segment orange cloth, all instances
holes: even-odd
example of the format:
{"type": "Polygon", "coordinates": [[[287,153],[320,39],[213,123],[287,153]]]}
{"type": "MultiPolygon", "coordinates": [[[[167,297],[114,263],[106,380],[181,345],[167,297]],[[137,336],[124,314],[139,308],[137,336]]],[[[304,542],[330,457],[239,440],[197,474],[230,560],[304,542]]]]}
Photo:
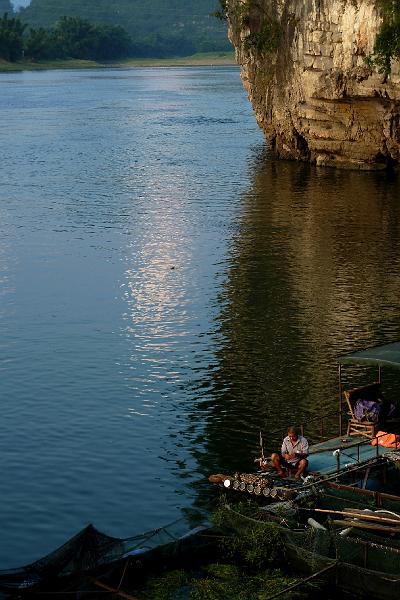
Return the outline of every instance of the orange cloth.
{"type": "Polygon", "coordinates": [[[382,431],[378,431],[375,437],[372,441],[371,444],[375,446],[377,445],[390,448],[395,448],[400,449],[400,435],[393,434],[382,431]]]}

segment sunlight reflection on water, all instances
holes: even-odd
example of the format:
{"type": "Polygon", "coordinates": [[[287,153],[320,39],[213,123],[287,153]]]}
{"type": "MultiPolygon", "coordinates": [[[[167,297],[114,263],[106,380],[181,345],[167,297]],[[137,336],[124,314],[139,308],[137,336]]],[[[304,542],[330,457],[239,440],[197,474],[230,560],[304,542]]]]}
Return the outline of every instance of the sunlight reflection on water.
{"type": "Polygon", "coordinates": [[[273,160],[266,151],[235,67],[42,72],[0,75],[2,90],[0,104],[7,127],[0,130],[3,155],[0,203],[0,332],[2,395],[0,446],[3,464],[0,492],[5,500],[0,510],[0,567],[26,563],[54,549],[90,521],[109,534],[123,537],[170,522],[187,509],[206,506],[212,495],[206,475],[225,469],[252,468],[260,429],[283,427],[302,411],[314,414],[336,403],[336,356],[344,351],[399,337],[399,182],[384,174],[341,173],[273,160]]]}

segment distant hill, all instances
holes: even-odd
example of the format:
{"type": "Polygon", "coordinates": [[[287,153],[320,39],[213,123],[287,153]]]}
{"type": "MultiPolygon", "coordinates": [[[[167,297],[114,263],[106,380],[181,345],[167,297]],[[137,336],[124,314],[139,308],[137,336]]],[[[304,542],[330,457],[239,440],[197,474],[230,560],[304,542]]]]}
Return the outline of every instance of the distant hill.
{"type": "Polygon", "coordinates": [[[13,11],[13,7],[10,1],[11,0],[0,0],[0,16],[7,12],[10,16],[11,15],[13,11]]]}
{"type": "Polygon", "coordinates": [[[226,32],[226,26],[210,15],[219,5],[218,0],[32,0],[31,4],[19,12],[21,20],[33,26],[52,27],[61,16],[75,16],[100,24],[122,25],[133,38],[135,53],[140,56],[173,56],[186,55],[197,52],[225,51],[231,48],[226,32]]]}

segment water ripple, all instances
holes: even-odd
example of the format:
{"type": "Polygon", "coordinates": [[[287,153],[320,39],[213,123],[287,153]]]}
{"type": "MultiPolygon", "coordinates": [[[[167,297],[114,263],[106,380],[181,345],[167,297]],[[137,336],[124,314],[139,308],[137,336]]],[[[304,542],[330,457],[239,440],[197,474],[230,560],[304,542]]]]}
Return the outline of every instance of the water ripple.
{"type": "MultiPolygon", "coordinates": [[[[383,174],[341,173],[273,160],[266,151],[235,67],[44,72],[1,74],[1,106],[5,126],[0,131],[3,152],[0,197],[0,366],[2,377],[0,439],[2,462],[0,525],[0,567],[30,562],[56,547],[89,522],[114,536],[126,536],[170,522],[185,509],[206,506],[214,492],[206,485],[209,472],[252,467],[258,448],[259,429],[283,428],[300,414],[312,415],[336,405],[336,356],[346,351],[399,337],[400,226],[398,181],[383,174]]],[[[266,436],[266,445],[272,448],[280,439],[266,436]]]]}

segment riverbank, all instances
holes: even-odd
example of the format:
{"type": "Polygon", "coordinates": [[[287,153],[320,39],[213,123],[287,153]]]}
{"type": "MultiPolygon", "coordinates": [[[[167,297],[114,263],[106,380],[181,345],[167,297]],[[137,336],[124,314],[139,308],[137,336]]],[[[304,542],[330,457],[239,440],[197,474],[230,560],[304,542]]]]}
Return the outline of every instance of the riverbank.
{"type": "Polygon", "coordinates": [[[4,61],[0,61],[0,72],[30,71],[35,70],[68,69],[120,68],[151,67],[202,66],[215,66],[234,65],[236,64],[234,52],[219,52],[217,53],[201,53],[186,57],[172,58],[129,58],[115,62],[100,62],[88,60],[49,60],[36,62],[22,61],[12,63],[4,61]]]}

